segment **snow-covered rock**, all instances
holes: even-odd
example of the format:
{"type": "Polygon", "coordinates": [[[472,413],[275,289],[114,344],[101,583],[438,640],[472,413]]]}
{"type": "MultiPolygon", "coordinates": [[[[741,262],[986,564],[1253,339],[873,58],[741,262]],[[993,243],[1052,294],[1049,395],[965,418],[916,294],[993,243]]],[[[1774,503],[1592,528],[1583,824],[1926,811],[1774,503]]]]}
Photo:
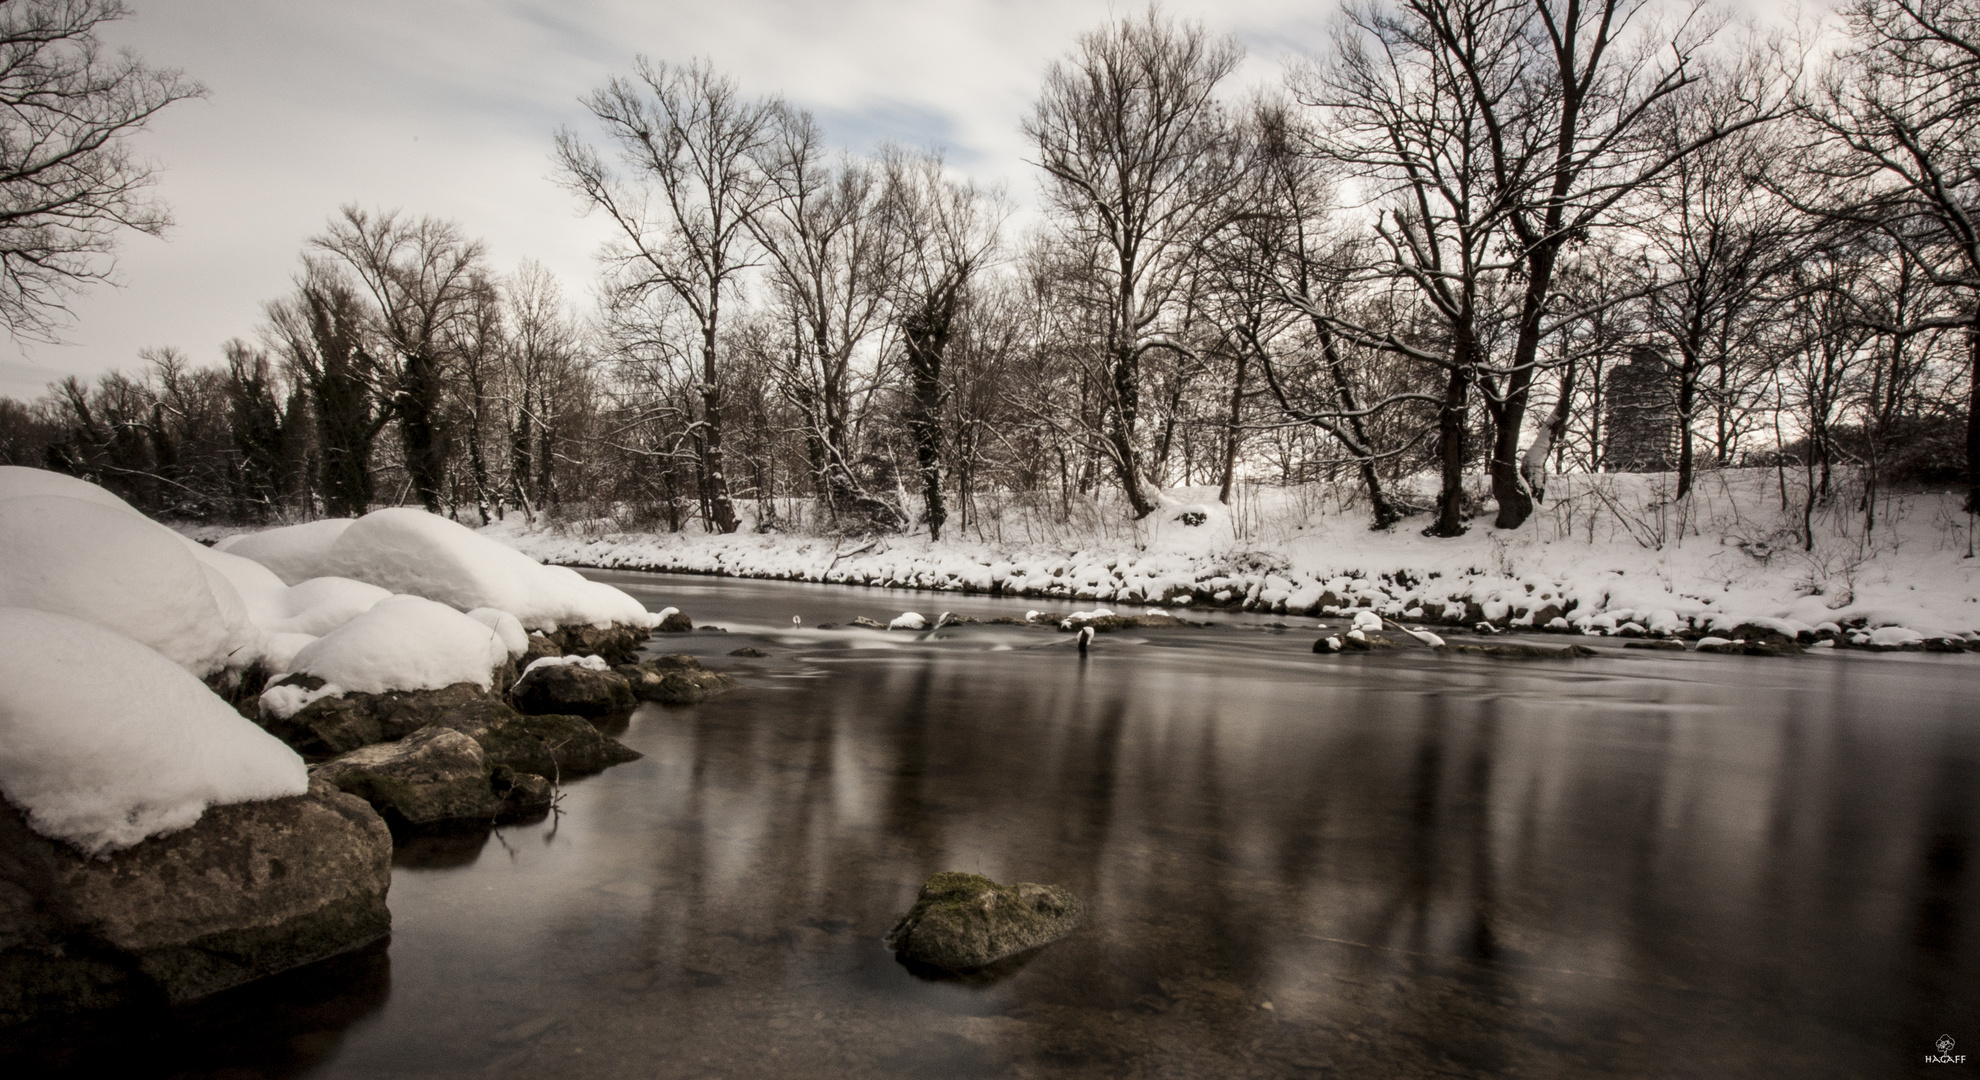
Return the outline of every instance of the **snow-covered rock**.
{"type": "Polygon", "coordinates": [[[1380,616],[1371,611],[1360,611],[1354,616],[1351,629],[1357,631],[1380,631],[1383,627],[1383,622],[1380,616]]]}
{"type": "Polygon", "coordinates": [[[528,634],[516,617],[504,611],[484,607],[471,610],[466,613],[469,617],[487,626],[497,634],[512,659],[522,657],[529,649],[528,634]]]}
{"type": "Polygon", "coordinates": [[[308,579],[287,589],[280,597],[280,617],[263,626],[271,633],[307,634],[319,637],[338,628],[394,594],[377,586],[347,578],[321,577],[308,579]]]}
{"type": "Polygon", "coordinates": [[[69,615],[18,607],[0,608],[0,789],[36,832],[94,854],[129,847],[148,837],[191,826],[208,806],[301,795],[308,785],[303,762],[292,750],[244,718],[174,661],[121,634],[69,615]]]}
{"type": "Polygon", "coordinates": [[[466,611],[488,606],[513,614],[526,628],[545,629],[568,624],[655,626],[658,620],[637,601],[617,588],[589,581],[568,568],[544,566],[517,551],[443,517],[412,508],[390,508],[371,513],[348,526],[331,547],[324,573],[366,581],[392,591],[420,596],[466,611]]]}
{"type": "Polygon", "coordinates": [[[1926,640],[1925,635],[1905,627],[1895,626],[1883,626],[1870,631],[1869,644],[1879,647],[1890,648],[1921,643],[1926,640]]]}
{"type": "Polygon", "coordinates": [[[498,633],[483,623],[445,605],[416,596],[389,597],[297,652],[289,670],[316,676],[347,691],[378,693],[397,690],[435,689],[464,682],[490,689],[493,669],[507,661],[509,652],[498,633]]]}
{"type": "Polygon", "coordinates": [[[201,678],[237,661],[243,664],[259,655],[259,647],[244,602],[225,574],[201,562],[175,535],[139,515],[100,502],[55,495],[30,495],[0,500],[0,605],[25,607],[72,616],[116,632],[153,649],[201,678]]]}
{"type": "Polygon", "coordinates": [[[27,496],[59,496],[78,499],[142,517],[140,513],[121,498],[93,483],[49,470],[16,466],[0,466],[0,501],[27,496]]]}
{"type": "Polygon", "coordinates": [[[927,621],[921,614],[913,612],[907,612],[893,618],[886,627],[890,630],[908,630],[919,631],[927,628],[927,621]]]}
{"type": "Polygon", "coordinates": [[[332,518],[227,537],[215,545],[216,550],[252,560],[264,566],[291,586],[315,577],[325,576],[332,546],[355,519],[332,518]]]}

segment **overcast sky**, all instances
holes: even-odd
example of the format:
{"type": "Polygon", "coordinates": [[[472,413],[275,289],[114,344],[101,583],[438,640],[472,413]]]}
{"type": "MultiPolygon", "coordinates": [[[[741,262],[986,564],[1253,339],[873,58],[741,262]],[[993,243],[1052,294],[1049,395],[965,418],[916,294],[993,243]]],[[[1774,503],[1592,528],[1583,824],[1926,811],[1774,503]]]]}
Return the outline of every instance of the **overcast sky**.
{"type": "MultiPolygon", "coordinates": [[[[107,39],[204,82],[211,96],[170,107],[137,142],[137,151],[162,165],[158,189],[178,223],[163,240],[129,234],[117,259],[123,288],[99,288],[77,299],[63,345],[0,341],[0,395],[34,398],[55,378],[136,367],[141,347],[176,346],[200,364],[216,362],[229,337],[253,338],[263,303],[288,291],[304,243],[343,202],[450,218],[486,242],[494,265],[505,272],[527,257],[546,264],[576,299],[587,296],[603,226],[551,180],[551,135],[560,124],[596,135],[578,99],[644,54],[668,62],[706,56],[755,94],[780,94],[815,113],[835,144],[860,151],[887,140],[943,148],[952,164],[1030,203],[1036,188],[1018,129],[1050,60],[1064,53],[1076,33],[1141,5],[1090,0],[985,0],[805,2],[798,0],[414,0],[134,0],[135,16],[108,28],[107,39]]],[[[1286,58],[1320,48],[1333,4],[1325,0],[1167,0],[1166,10],[1236,36],[1251,53],[1240,81],[1276,82],[1286,58]]]]}

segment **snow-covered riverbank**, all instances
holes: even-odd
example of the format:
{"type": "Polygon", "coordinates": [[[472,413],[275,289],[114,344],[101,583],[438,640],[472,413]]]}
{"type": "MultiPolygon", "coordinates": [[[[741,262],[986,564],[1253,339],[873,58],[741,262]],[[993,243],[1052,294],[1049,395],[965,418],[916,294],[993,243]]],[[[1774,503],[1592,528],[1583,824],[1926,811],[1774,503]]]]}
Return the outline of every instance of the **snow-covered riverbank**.
{"type": "Polygon", "coordinates": [[[568,565],[916,588],[1148,606],[1233,606],[1305,616],[1364,606],[1401,619],[1603,633],[1696,634],[1752,623],[1814,633],[1833,626],[1844,640],[1881,626],[1980,641],[1980,559],[1968,558],[1970,523],[1953,494],[1915,493],[1879,498],[1876,524],[1866,535],[1861,507],[1845,494],[1813,516],[1814,548],[1807,551],[1792,476],[1784,511],[1775,472],[1753,469],[1708,475],[1684,502],[1669,501],[1660,476],[1559,477],[1549,503],[1521,531],[1497,531],[1483,518],[1459,539],[1420,536],[1420,516],[1388,532],[1370,532],[1361,510],[1331,511],[1286,491],[1232,511],[1209,500],[1178,505],[1133,528],[1029,542],[958,537],[933,544],[924,536],[844,538],[744,532],[731,535],[622,532],[597,522],[532,526],[516,515],[482,531],[544,561],[568,565]]]}

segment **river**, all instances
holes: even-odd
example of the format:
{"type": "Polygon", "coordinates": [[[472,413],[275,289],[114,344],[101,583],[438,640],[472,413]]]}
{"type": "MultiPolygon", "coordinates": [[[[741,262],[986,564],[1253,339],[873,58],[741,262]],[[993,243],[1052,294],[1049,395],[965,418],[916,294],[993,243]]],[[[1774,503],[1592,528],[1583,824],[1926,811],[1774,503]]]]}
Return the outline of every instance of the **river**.
{"type": "Polygon", "coordinates": [[[659,641],[739,675],[742,689],[688,708],[644,707],[617,736],[645,758],[566,785],[558,814],[541,823],[405,846],[395,860],[390,943],[166,1013],[84,1018],[0,1044],[1,1065],[84,1074],[138,1050],[149,1065],[129,1075],[352,1077],[1734,1077],[1961,1075],[1923,1062],[1942,1034],[1980,1055],[1980,656],[1854,655],[1773,659],[1611,650],[1577,661],[1452,657],[1420,649],[1343,657],[1312,655],[1313,621],[1209,613],[1219,626],[1103,634],[1083,660],[1067,635],[1029,627],[962,625],[928,635],[817,628],[855,615],[1018,614],[1043,602],[599,571],[652,606],[678,605],[711,630],[659,641]],[[881,940],[928,874],[945,868],[1068,886],[1086,901],[1083,928],[996,979],[928,981],[898,964],[881,940]]]}

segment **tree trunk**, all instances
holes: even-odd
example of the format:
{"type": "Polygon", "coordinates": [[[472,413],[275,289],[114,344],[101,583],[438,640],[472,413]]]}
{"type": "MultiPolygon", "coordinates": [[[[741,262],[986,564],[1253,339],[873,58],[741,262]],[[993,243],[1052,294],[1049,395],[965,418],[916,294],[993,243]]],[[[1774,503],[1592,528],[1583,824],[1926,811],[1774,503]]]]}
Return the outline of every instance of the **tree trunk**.
{"type": "Polygon", "coordinates": [[[1969,356],[1969,392],[1967,438],[1967,455],[1968,493],[1965,508],[1968,513],[1980,512],[1980,306],[1976,306],[1973,322],[1967,332],[1969,356]]]}
{"type": "Polygon", "coordinates": [[[1435,537],[1456,537],[1467,531],[1462,519],[1462,480],[1466,453],[1465,435],[1468,387],[1472,376],[1467,365],[1458,365],[1450,371],[1445,397],[1439,412],[1439,454],[1442,486],[1438,500],[1438,518],[1424,534],[1435,537]]]}
{"type": "Polygon", "coordinates": [[[1576,364],[1570,359],[1563,374],[1558,397],[1549,419],[1536,434],[1535,440],[1525,453],[1521,466],[1522,477],[1536,502],[1544,502],[1547,458],[1564,433],[1571,411],[1576,370],[1576,364]]]}
{"type": "Polygon", "coordinates": [[[1140,520],[1154,511],[1156,505],[1143,486],[1134,441],[1134,433],[1138,415],[1139,365],[1131,346],[1117,348],[1111,372],[1114,403],[1112,422],[1106,437],[1112,448],[1117,474],[1129,502],[1133,519],[1140,520]]]}
{"type": "Polygon", "coordinates": [[[445,464],[437,421],[437,407],[441,389],[435,359],[423,352],[406,357],[399,397],[400,429],[408,478],[423,507],[432,514],[441,511],[441,487],[445,464]]]}
{"type": "Polygon", "coordinates": [[[952,295],[932,299],[903,326],[911,391],[908,425],[914,443],[924,502],[924,514],[931,540],[938,540],[947,515],[942,489],[941,379],[943,358],[956,303],[952,295]]]}
{"type": "Polygon", "coordinates": [[[1230,501],[1236,464],[1239,454],[1241,418],[1248,354],[1240,348],[1235,356],[1233,386],[1226,419],[1226,438],[1220,477],[1219,502],[1227,506],[1230,501]]]}
{"type": "Polygon", "coordinates": [[[704,370],[701,390],[703,417],[702,436],[698,442],[701,455],[702,479],[705,512],[717,531],[725,534],[735,532],[739,526],[725,477],[722,435],[721,394],[717,379],[716,362],[716,328],[712,317],[704,326],[704,370]]]}
{"type": "Polygon", "coordinates": [[[1682,499],[1691,491],[1695,470],[1695,450],[1691,419],[1696,400],[1697,364],[1692,358],[1685,358],[1680,372],[1676,406],[1679,445],[1678,449],[1676,498],[1682,499]]]}

